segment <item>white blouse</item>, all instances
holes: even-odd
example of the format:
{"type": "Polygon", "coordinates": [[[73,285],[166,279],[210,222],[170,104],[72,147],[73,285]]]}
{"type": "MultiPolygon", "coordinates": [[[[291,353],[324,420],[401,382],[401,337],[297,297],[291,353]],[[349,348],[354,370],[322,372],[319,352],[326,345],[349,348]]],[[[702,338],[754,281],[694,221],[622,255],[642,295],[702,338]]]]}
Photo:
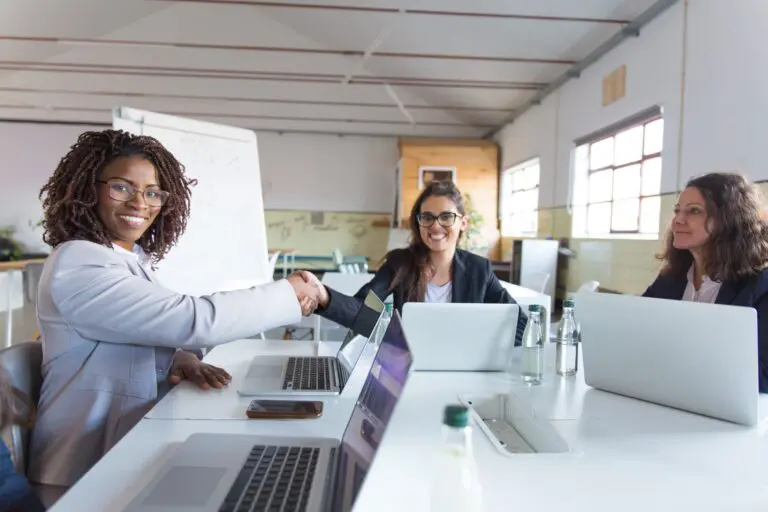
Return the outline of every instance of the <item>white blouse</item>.
{"type": "Polygon", "coordinates": [[[687,274],[687,285],[682,300],[687,301],[706,303],[715,303],[721,287],[722,283],[712,280],[706,275],[702,276],[702,281],[698,290],[695,289],[694,282],[694,266],[692,265],[687,274]]]}

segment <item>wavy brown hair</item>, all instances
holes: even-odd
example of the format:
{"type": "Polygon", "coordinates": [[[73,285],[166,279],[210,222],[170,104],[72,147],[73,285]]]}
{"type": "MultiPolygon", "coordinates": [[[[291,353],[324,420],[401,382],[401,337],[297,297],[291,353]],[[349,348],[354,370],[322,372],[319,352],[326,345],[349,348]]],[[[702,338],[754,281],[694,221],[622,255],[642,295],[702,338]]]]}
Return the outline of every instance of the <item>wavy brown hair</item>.
{"type": "Polygon", "coordinates": [[[160,261],[175,244],[186,228],[190,210],[191,188],[197,182],[185,177],[184,166],[154,137],[133,135],[123,131],[110,129],[102,131],[89,131],[81,134],[68,153],[62,158],[50,179],[41,189],[40,196],[43,200],[44,219],[43,223],[44,231],[43,240],[53,247],[70,240],[85,240],[107,246],[112,246],[111,237],[97,213],[98,191],[98,181],[104,168],[119,157],[138,156],[150,161],[156,169],[161,188],[170,193],[158,216],[137,243],[155,262],[160,261]]]}
{"type": "MultiPolygon", "coordinates": [[[[732,173],[711,173],[690,180],[685,188],[694,187],[704,196],[707,218],[713,221],[709,238],[704,249],[704,274],[717,281],[740,281],[760,273],[768,264],[768,225],[765,220],[763,201],[756,187],[743,175],[732,173]]],[[[674,237],[670,227],[667,237],[665,251],[657,257],[665,262],[662,273],[668,275],[684,275],[693,263],[693,256],[689,250],[676,249],[673,244],[674,237]]]]}
{"type": "MultiPolygon", "coordinates": [[[[422,191],[417,198],[411,210],[409,218],[410,240],[408,248],[390,251],[383,260],[388,261],[395,269],[395,275],[390,285],[390,292],[401,284],[405,286],[407,301],[423,301],[427,284],[432,277],[434,269],[430,261],[430,250],[422,240],[418,220],[422,205],[430,197],[447,197],[454,203],[458,212],[462,215],[466,214],[464,201],[461,193],[454,183],[450,181],[431,181],[422,191]]],[[[461,240],[462,232],[459,237],[461,240]]]]}

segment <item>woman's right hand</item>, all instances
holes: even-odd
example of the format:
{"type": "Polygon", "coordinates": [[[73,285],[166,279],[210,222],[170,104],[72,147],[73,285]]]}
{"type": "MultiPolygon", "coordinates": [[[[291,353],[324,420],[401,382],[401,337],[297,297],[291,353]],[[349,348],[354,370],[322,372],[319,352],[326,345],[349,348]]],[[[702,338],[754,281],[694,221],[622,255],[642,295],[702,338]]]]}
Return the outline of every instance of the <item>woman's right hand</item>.
{"type": "Polygon", "coordinates": [[[303,315],[308,316],[312,314],[320,302],[322,297],[326,297],[325,301],[327,304],[327,292],[324,287],[312,273],[305,271],[299,271],[286,278],[293,287],[297,298],[301,306],[303,315]]]}

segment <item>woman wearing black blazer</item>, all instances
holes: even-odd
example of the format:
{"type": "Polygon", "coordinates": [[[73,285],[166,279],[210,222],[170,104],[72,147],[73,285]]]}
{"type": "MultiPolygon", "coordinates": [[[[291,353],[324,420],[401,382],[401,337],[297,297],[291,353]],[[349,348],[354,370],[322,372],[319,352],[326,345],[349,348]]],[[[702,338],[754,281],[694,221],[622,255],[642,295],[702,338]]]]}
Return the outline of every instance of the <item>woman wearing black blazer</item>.
{"type": "MultiPolygon", "coordinates": [[[[364,298],[370,289],[382,299],[392,294],[395,309],[402,313],[403,304],[408,302],[497,303],[517,303],[503,287],[493,272],[490,260],[457,248],[458,243],[467,227],[468,222],[463,199],[460,192],[452,182],[431,182],[424,189],[415,202],[410,215],[411,242],[408,248],[393,250],[386,255],[382,264],[371,281],[357,292],[353,298],[326,287],[321,295],[316,313],[347,327],[351,326],[364,298]]],[[[528,318],[521,310],[518,322],[516,344],[520,340],[528,318]]]]}
{"type": "Polygon", "coordinates": [[[768,393],[768,226],[765,221],[762,202],[756,188],[742,175],[727,173],[712,173],[690,180],[679,197],[664,253],[659,257],[665,262],[660,275],[643,295],[647,297],[705,302],[756,308],[758,321],[758,371],[760,392],[768,393]]]}

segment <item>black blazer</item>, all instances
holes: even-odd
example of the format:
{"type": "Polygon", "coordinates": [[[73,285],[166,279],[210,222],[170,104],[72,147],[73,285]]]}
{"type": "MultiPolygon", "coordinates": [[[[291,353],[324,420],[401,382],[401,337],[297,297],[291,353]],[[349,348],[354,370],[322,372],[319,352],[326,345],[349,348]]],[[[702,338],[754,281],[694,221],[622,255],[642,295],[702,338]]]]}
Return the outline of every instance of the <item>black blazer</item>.
{"type": "MultiPolygon", "coordinates": [[[[768,268],[751,278],[738,282],[723,282],[716,300],[717,304],[751,307],[757,311],[758,334],[758,363],[759,389],[761,393],[768,393],[768,268]]],[[[660,275],[642,296],[656,298],[681,300],[688,282],[686,274],[678,275],[660,275]]]]}
{"type": "MultiPolygon", "coordinates": [[[[503,287],[493,272],[491,262],[487,259],[457,248],[452,267],[452,303],[499,303],[516,304],[516,302],[503,287]]],[[[316,313],[345,327],[350,328],[369,290],[373,291],[383,301],[390,293],[390,289],[396,270],[393,263],[401,260],[396,251],[405,251],[409,249],[400,249],[393,252],[375,274],[371,281],[360,289],[352,298],[327,287],[329,298],[328,307],[317,309],[316,313]]],[[[405,289],[399,284],[392,292],[395,309],[402,314],[403,304],[408,301],[405,289]]],[[[519,314],[515,344],[519,346],[527,321],[526,313],[521,310],[519,314]]]]}

